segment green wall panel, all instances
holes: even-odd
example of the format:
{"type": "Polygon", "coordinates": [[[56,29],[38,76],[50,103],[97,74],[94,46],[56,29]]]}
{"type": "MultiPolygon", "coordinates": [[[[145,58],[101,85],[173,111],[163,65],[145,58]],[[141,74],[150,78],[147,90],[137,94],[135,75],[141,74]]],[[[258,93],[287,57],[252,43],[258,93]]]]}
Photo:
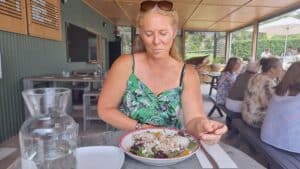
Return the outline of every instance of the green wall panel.
{"type": "Polygon", "coordinates": [[[62,4],[62,27],[63,41],[56,41],[38,38],[27,35],[16,34],[8,32],[0,31],[0,47],[2,66],[2,70],[3,76],[0,80],[0,142],[17,133],[24,119],[23,105],[23,101],[21,96],[21,92],[23,88],[22,83],[22,78],[28,76],[47,74],[55,73],[59,73],[63,70],[90,69],[95,68],[95,65],[91,65],[83,62],[73,63],[67,63],[65,36],[65,22],[69,22],[84,28],[92,30],[98,33],[109,41],[113,40],[113,34],[114,26],[87,6],[80,0],[70,0],[67,4],[62,4]],[[102,26],[103,21],[107,23],[106,27],[102,26]]]}

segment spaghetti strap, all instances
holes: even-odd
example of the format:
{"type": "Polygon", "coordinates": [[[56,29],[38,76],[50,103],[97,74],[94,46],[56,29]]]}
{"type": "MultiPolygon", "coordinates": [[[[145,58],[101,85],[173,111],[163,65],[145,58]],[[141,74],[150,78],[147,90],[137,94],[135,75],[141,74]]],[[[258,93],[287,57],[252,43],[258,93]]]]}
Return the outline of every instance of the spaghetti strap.
{"type": "Polygon", "coordinates": [[[135,63],[134,54],[132,52],[132,73],[134,73],[135,63]]]}
{"type": "Polygon", "coordinates": [[[184,64],[182,68],[181,74],[180,77],[180,81],[179,86],[182,86],[183,80],[185,69],[186,64],[184,64]]]}

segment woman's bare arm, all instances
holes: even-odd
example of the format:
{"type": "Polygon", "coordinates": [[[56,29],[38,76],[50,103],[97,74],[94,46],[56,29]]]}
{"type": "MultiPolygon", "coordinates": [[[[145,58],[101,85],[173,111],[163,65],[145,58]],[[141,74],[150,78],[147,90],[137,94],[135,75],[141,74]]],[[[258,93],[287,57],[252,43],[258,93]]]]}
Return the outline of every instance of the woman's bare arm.
{"type": "Polygon", "coordinates": [[[123,55],[118,58],[114,63],[111,68],[105,81],[100,94],[98,102],[98,114],[101,119],[115,127],[119,129],[127,131],[135,129],[135,124],[136,126],[137,121],[132,119],[128,117],[118,109],[123,95],[127,85],[127,81],[131,73],[132,69],[132,55],[123,55]]]}
{"type": "Polygon", "coordinates": [[[193,68],[188,66],[186,70],[184,81],[184,87],[182,95],[182,102],[184,114],[185,126],[187,131],[192,134],[201,139],[207,143],[211,144],[216,143],[220,140],[221,136],[227,131],[227,126],[219,122],[207,119],[206,115],[204,113],[203,105],[202,96],[200,88],[200,81],[197,72],[193,68]]]}
{"type": "Polygon", "coordinates": [[[184,87],[182,95],[182,105],[184,114],[184,118],[185,126],[188,132],[195,134],[195,132],[196,124],[199,123],[199,120],[207,120],[206,116],[203,111],[203,104],[201,92],[200,87],[200,82],[197,71],[189,65],[187,65],[185,70],[184,79],[183,83],[184,87]]]}

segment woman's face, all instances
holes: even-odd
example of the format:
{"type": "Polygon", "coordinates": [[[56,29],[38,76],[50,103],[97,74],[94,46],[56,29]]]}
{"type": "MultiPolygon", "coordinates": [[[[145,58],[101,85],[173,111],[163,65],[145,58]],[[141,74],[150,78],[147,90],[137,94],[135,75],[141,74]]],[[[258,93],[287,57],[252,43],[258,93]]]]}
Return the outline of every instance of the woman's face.
{"type": "Polygon", "coordinates": [[[234,70],[233,68],[234,72],[239,72],[241,67],[242,61],[241,60],[237,60],[236,64],[234,66],[234,70]]]}
{"type": "Polygon", "coordinates": [[[160,14],[151,12],[147,14],[146,14],[141,22],[140,33],[141,39],[143,40],[147,53],[148,53],[152,56],[157,57],[162,57],[167,55],[169,56],[170,49],[173,43],[173,41],[176,35],[176,28],[170,23],[172,23],[172,19],[168,16],[164,16],[160,14]]]}

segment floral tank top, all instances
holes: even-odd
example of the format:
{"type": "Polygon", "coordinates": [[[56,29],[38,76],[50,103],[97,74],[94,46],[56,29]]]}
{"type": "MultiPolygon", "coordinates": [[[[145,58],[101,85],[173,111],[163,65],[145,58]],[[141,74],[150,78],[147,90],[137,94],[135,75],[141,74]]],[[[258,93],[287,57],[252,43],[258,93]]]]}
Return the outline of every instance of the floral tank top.
{"type": "Polygon", "coordinates": [[[184,73],[185,65],[183,66],[180,77],[180,83],[178,87],[167,90],[162,92],[157,95],[151,91],[151,89],[145,84],[135,75],[134,70],[134,66],[135,64],[133,55],[132,72],[128,79],[127,83],[127,87],[122,99],[121,109],[125,114],[131,118],[136,120],[141,123],[146,124],[157,126],[161,126],[175,128],[182,128],[182,124],[181,103],[181,95],[183,87],[182,82],[183,77],[184,73]]]}

